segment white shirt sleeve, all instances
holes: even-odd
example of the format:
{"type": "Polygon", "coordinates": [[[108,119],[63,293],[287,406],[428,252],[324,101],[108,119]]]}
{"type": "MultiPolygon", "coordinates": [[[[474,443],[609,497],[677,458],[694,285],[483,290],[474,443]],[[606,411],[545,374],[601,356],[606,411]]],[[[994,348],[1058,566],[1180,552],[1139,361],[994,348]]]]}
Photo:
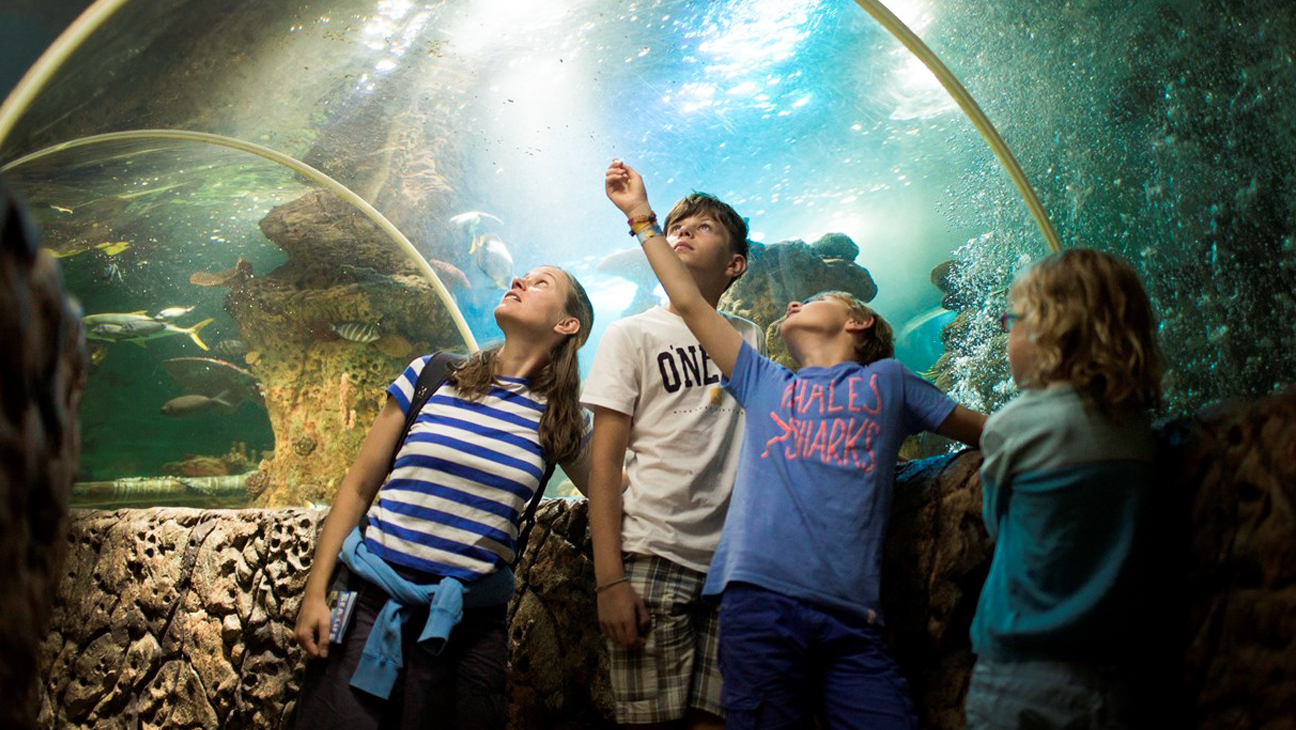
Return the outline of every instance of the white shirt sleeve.
{"type": "Polygon", "coordinates": [[[636,353],[638,346],[624,329],[615,323],[605,331],[588,375],[585,379],[581,401],[588,408],[603,407],[628,415],[634,415],[641,389],[639,366],[640,357],[636,353]]]}

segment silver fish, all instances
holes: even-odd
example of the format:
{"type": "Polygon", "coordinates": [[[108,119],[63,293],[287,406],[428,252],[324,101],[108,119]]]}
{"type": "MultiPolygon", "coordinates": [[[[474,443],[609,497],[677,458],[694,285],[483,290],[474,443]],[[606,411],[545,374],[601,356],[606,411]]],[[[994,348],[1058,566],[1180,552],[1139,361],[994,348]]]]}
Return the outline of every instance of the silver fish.
{"type": "Polygon", "coordinates": [[[154,316],[154,320],[169,320],[176,319],[186,314],[194,309],[194,306],[186,307],[170,307],[157,312],[154,316]]]}
{"type": "Polygon", "coordinates": [[[235,405],[224,399],[227,394],[223,393],[215,397],[195,394],[180,396],[169,401],[162,406],[161,413],[168,416],[181,417],[195,415],[214,410],[220,410],[224,412],[234,411],[235,405]]]}
{"type": "Polygon", "coordinates": [[[343,322],[329,325],[333,332],[343,339],[363,344],[371,343],[381,338],[381,334],[376,326],[361,322],[343,322]]]}
{"type": "Polygon", "coordinates": [[[491,219],[503,225],[503,221],[495,215],[482,211],[467,211],[454,216],[449,219],[451,223],[465,228],[471,234],[475,234],[480,231],[485,218],[491,219]]]}
{"type": "Polygon", "coordinates": [[[173,335],[187,335],[204,350],[209,349],[198,335],[199,331],[215,320],[211,317],[190,327],[182,327],[163,321],[158,321],[142,312],[134,313],[107,313],[88,315],[83,318],[87,338],[114,342],[129,341],[143,347],[143,341],[173,335]]]}
{"type": "Polygon", "coordinates": [[[485,234],[474,238],[469,253],[473,256],[477,266],[499,289],[507,289],[511,286],[514,262],[510,253],[503,241],[496,234],[485,234]]]}

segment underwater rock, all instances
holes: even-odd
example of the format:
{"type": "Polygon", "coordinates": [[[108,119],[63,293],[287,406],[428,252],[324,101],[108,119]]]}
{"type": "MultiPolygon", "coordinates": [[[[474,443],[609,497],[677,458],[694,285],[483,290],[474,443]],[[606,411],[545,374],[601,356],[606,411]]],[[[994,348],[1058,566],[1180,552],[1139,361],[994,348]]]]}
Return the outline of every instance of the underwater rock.
{"type": "Polygon", "coordinates": [[[292,447],[293,452],[299,456],[306,457],[316,449],[316,440],[308,436],[302,435],[293,440],[292,447]]]}
{"type": "Polygon", "coordinates": [[[751,320],[766,330],[771,356],[777,361],[790,364],[777,333],[768,328],[784,315],[788,301],[805,299],[817,293],[828,290],[846,291],[865,302],[871,301],[879,291],[868,270],[854,262],[854,256],[845,259],[840,255],[858,247],[843,234],[830,234],[819,240],[822,247],[816,248],[797,240],[771,244],[751,243],[747,272],[733,284],[720,300],[719,309],[751,320]]]}
{"type": "Polygon", "coordinates": [[[269,484],[269,474],[263,471],[258,471],[247,478],[245,485],[246,493],[249,499],[255,499],[264,493],[269,484]]]}
{"type": "MultiPolygon", "coordinates": [[[[355,207],[328,191],[320,190],[273,209],[260,223],[262,234],[289,255],[289,261],[275,271],[279,279],[301,284],[300,279],[326,278],[328,284],[336,283],[342,272],[338,264],[344,263],[354,269],[369,269],[382,276],[418,275],[418,268],[395,243],[368,218],[361,214],[355,207]]],[[[319,286],[319,282],[311,281],[311,286],[319,286]]]]}
{"type": "Polygon", "coordinates": [[[189,278],[189,283],[200,287],[214,287],[233,286],[242,281],[253,276],[252,264],[245,258],[239,257],[233,268],[224,271],[212,272],[203,271],[193,272],[189,278]]]}
{"type": "Polygon", "coordinates": [[[860,252],[858,245],[848,236],[842,233],[827,233],[811,244],[811,248],[820,256],[825,259],[842,259],[853,262],[860,252]]]}
{"type": "Polygon", "coordinates": [[[64,558],[69,494],[78,467],[80,439],[77,411],[88,367],[79,311],[65,294],[59,267],[48,253],[36,250],[38,239],[22,208],[0,183],[0,307],[0,336],[5,343],[0,385],[0,513],[0,569],[5,577],[5,588],[0,593],[0,728],[31,728],[36,720],[38,660],[64,558]]]}
{"type": "Polygon", "coordinates": [[[750,319],[765,330],[767,354],[775,361],[795,370],[796,365],[788,353],[775,324],[783,317],[788,301],[802,300],[822,291],[832,290],[849,292],[866,303],[876,297],[877,287],[867,269],[855,264],[853,258],[840,258],[834,254],[846,253],[856,244],[843,234],[829,234],[820,239],[822,251],[797,240],[767,245],[754,242],[750,244],[748,270],[721,298],[718,309],[750,319]]]}
{"type": "Polygon", "coordinates": [[[1201,730],[1246,727],[1290,727],[1296,695],[1296,504],[1296,386],[1262,398],[1226,401],[1203,408],[1194,416],[1170,421],[1159,428],[1169,486],[1163,519],[1172,526],[1165,540],[1181,559],[1167,568],[1183,586],[1167,600],[1167,621],[1186,628],[1184,673],[1189,712],[1201,730]]]}
{"type": "Polygon", "coordinates": [[[286,263],[265,275],[237,280],[226,298],[226,309],[239,325],[239,339],[246,343],[248,368],[260,383],[276,444],[273,457],[262,462],[258,474],[267,481],[256,500],[261,507],[328,503],[359,448],[366,431],[382,407],[385,388],[415,356],[437,350],[464,351],[464,339],[434,287],[377,226],[352,206],[326,192],[315,192],[271,210],[260,224],[264,233],[289,255],[286,263]],[[340,337],[328,327],[329,323],[382,323],[383,334],[371,345],[340,337]],[[307,454],[300,453],[296,445],[309,441],[317,446],[307,454]],[[397,332],[400,339],[383,339],[397,332]]]}

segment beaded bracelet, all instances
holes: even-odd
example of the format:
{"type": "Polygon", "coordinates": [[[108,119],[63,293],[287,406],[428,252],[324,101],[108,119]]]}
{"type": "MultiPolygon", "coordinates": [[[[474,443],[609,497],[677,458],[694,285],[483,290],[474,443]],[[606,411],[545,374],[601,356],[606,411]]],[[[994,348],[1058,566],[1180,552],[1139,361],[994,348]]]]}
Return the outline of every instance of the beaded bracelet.
{"type": "Polygon", "coordinates": [[[630,576],[623,576],[608,582],[607,582],[596,587],[596,593],[600,593],[609,588],[616,585],[630,580],[630,576]]]}

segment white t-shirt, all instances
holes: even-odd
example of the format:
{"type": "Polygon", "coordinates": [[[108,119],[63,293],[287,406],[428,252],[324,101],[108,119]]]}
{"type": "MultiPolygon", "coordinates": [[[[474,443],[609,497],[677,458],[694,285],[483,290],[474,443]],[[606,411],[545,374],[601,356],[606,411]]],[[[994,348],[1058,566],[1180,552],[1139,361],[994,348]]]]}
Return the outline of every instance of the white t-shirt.
{"type": "MultiPolygon", "coordinates": [[[[743,423],[743,409],[721,386],[721,373],[679,316],[660,306],[612,323],[604,334],[583,389],[582,404],[591,407],[599,406],[632,416],[627,463],[629,484],[623,496],[622,551],[657,556],[702,573],[707,571],[721,532],[737,468],[743,423]]],[[[763,352],[763,332],[753,322],[730,315],[724,315],[747,342],[763,352]]]]}

